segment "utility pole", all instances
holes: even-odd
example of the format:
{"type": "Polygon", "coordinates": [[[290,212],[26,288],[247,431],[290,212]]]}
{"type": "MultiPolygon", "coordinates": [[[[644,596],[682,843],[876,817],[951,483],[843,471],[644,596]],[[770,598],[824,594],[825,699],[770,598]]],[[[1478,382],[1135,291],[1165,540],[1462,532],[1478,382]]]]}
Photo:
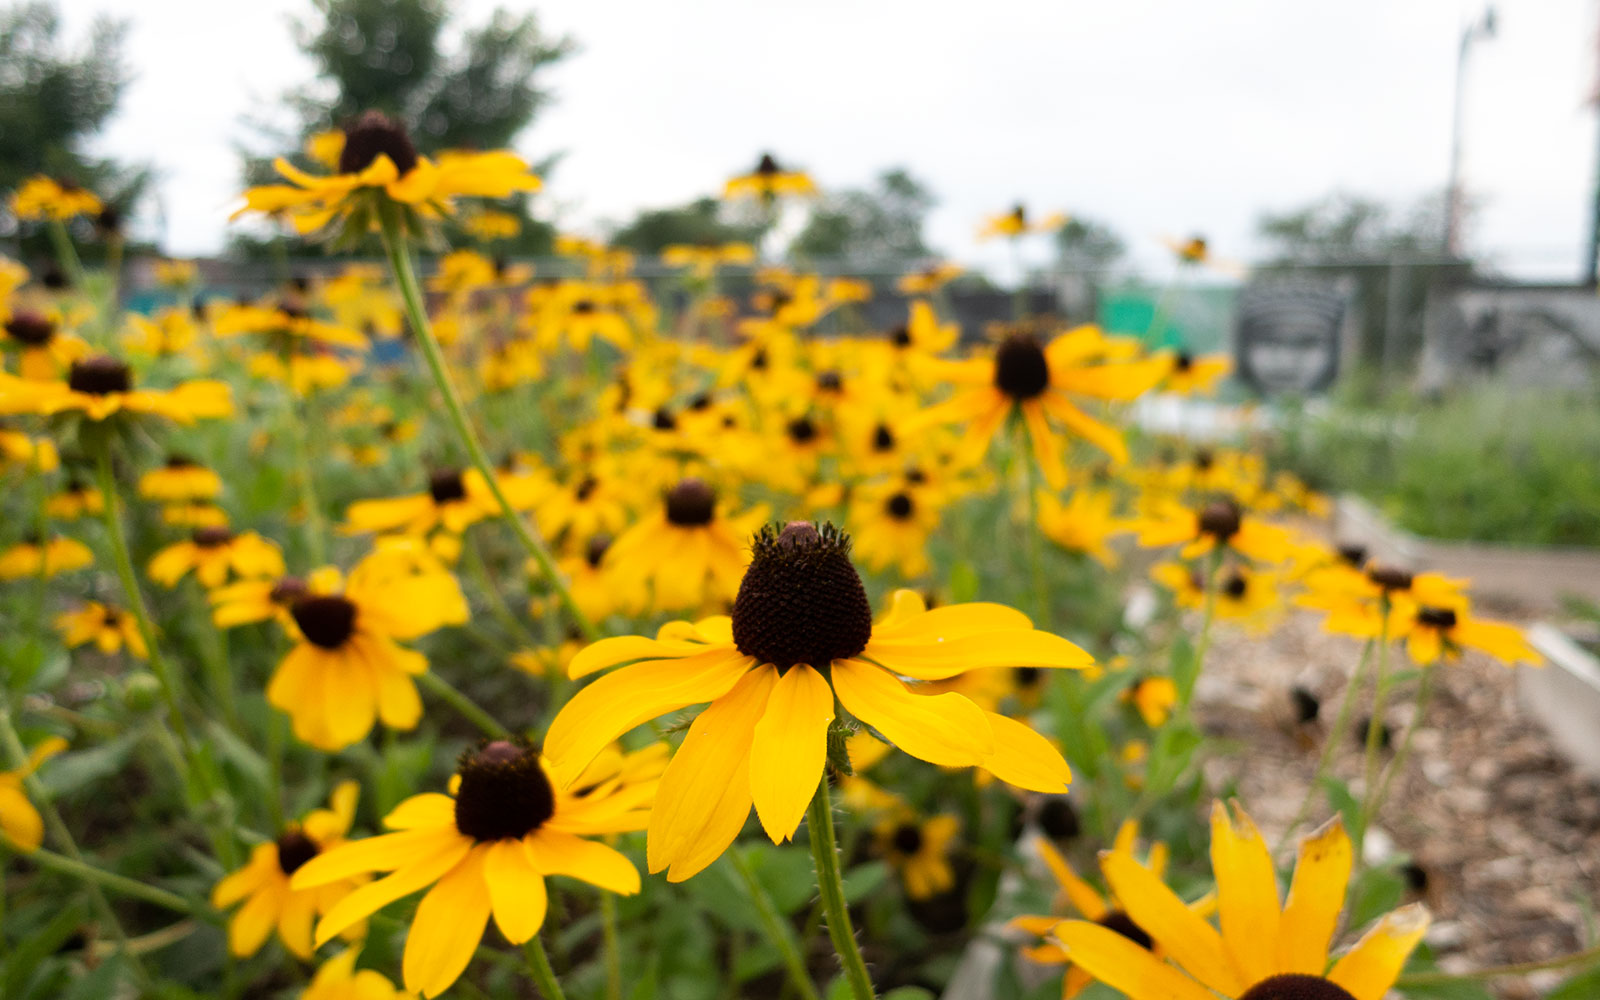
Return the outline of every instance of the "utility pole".
{"type": "MultiPolygon", "coordinates": [[[[1600,124],[1597,124],[1597,149],[1593,198],[1591,208],[1589,235],[1586,251],[1586,261],[1583,274],[1588,284],[1600,286],[1600,124]]],[[[1596,83],[1589,102],[1592,107],[1600,111],[1600,28],[1597,28],[1595,39],[1597,56],[1596,83]]]]}
{"type": "Polygon", "coordinates": [[[1461,32],[1456,67],[1452,132],[1448,183],[1446,192],[1444,250],[1452,258],[1460,256],[1461,218],[1464,206],[1464,197],[1460,180],[1464,113],[1464,88],[1467,59],[1473,42],[1478,39],[1492,39],[1496,31],[1496,10],[1491,6],[1486,8],[1480,18],[1464,27],[1461,32]]]}

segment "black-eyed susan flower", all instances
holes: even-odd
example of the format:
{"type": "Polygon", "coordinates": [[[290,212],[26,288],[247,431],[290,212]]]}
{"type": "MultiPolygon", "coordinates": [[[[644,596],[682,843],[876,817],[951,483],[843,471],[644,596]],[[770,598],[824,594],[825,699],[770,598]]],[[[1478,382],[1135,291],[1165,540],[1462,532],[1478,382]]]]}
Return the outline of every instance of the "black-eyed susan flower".
{"type": "Polygon", "coordinates": [[[1134,1000],[1342,1000],[1383,1000],[1430,921],[1426,910],[1416,903],[1387,914],[1329,968],[1330,947],[1339,923],[1352,863],[1351,843],[1338,819],[1303,840],[1288,897],[1282,903],[1270,850],[1248,816],[1239,811],[1235,819],[1220,802],[1213,807],[1211,853],[1221,933],[1130,856],[1102,854],[1102,871],[1130,917],[1163,952],[1160,957],[1114,930],[1084,921],[1065,921],[1053,931],[1073,963],[1134,1000]]]}
{"type": "Polygon", "coordinates": [[[905,274],[897,279],[896,288],[901,294],[909,296],[925,296],[932,295],[950,281],[964,273],[964,268],[951,262],[939,262],[905,274]]]}
{"type": "Polygon", "coordinates": [[[359,330],[316,318],[302,307],[269,303],[256,305],[242,304],[226,306],[217,313],[212,325],[214,334],[221,339],[251,334],[263,336],[274,348],[298,351],[327,347],[363,351],[369,347],[368,338],[359,330]]]}
{"type": "Polygon", "coordinates": [[[425,492],[390,498],[358,501],[350,505],[346,514],[346,528],[353,533],[380,532],[399,532],[424,538],[438,527],[457,537],[473,524],[499,512],[499,506],[477,469],[438,469],[429,474],[428,488],[425,492]]]}
{"type": "Polygon", "coordinates": [[[1172,368],[1162,386],[1163,391],[1188,395],[1211,393],[1220,380],[1232,371],[1232,361],[1224,354],[1195,357],[1186,351],[1179,351],[1174,358],[1172,368]]]}
{"type": "Polygon", "coordinates": [[[24,433],[0,425],[0,470],[17,463],[42,473],[54,471],[60,464],[59,453],[51,439],[43,436],[34,438],[24,433]]]}
{"type": "Polygon", "coordinates": [[[193,531],[190,538],[165,547],[153,556],[147,569],[151,579],[166,587],[175,587],[183,577],[193,572],[202,585],[209,590],[222,586],[232,576],[244,578],[266,577],[275,578],[284,574],[285,566],[279,546],[255,532],[235,533],[226,528],[201,528],[193,531]]]}
{"type": "MultiPolygon", "coordinates": [[[[275,930],[284,947],[301,960],[309,960],[314,952],[312,931],[315,920],[364,881],[350,877],[303,890],[290,887],[291,877],[310,860],[342,843],[352,824],[360,787],[354,780],[339,783],[330,797],[329,808],[312,810],[298,822],[290,824],[276,839],[256,845],[246,865],[221,879],[212,890],[212,905],[222,910],[243,903],[228,921],[229,952],[242,958],[255,954],[275,930]]],[[[364,926],[352,926],[347,936],[354,941],[364,934],[364,926]]]]}
{"type": "Polygon", "coordinates": [[[764,153],[753,170],[748,173],[731,178],[724,186],[724,197],[730,199],[756,197],[769,204],[780,197],[814,195],[817,191],[815,183],[807,173],[782,167],[771,153],[764,153]]]}
{"type": "MultiPolygon", "coordinates": [[[[1155,945],[1149,934],[1136,924],[1113,892],[1103,893],[1077,874],[1068,860],[1047,840],[1041,838],[1034,842],[1041,858],[1056,882],[1057,890],[1052,909],[1068,913],[1119,934],[1138,947],[1153,951],[1155,945]]],[[[1012,919],[1007,926],[1044,938],[1043,942],[1025,948],[1022,953],[1031,960],[1044,965],[1065,967],[1061,994],[1064,1000],[1075,998],[1093,981],[1093,976],[1082,968],[1073,965],[1064,947],[1050,933],[1067,918],[1053,915],[1025,915],[1012,919]]],[[[1151,845],[1145,860],[1139,862],[1137,854],[1138,824],[1128,820],[1119,829],[1109,853],[1125,856],[1146,868],[1155,879],[1163,880],[1168,857],[1168,847],[1159,841],[1151,845]]],[[[1200,915],[1209,915],[1215,901],[1204,897],[1189,907],[1200,915]]]]}
{"type": "Polygon", "coordinates": [[[1143,547],[1163,547],[1181,543],[1180,555],[1186,559],[1193,559],[1220,549],[1227,549],[1255,562],[1274,564],[1286,559],[1291,553],[1290,537],[1286,530],[1246,513],[1234,499],[1226,498],[1214,501],[1197,510],[1173,503],[1137,522],[1138,542],[1143,547]]]}
{"type": "Polygon", "coordinates": [[[1362,569],[1345,562],[1337,562],[1307,574],[1303,581],[1304,591],[1295,597],[1295,604],[1325,612],[1324,631],[1364,638],[1376,638],[1382,634],[1389,620],[1389,611],[1398,603],[1409,603],[1411,607],[1454,608],[1463,600],[1467,581],[1432,572],[1414,573],[1396,566],[1370,561],[1362,569]]]}
{"type": "Polygon", "coordinates": [[[1540,665],[1543,659],[1528,643],[1522,630],[1512,624],[1479,619],[1472,613],[1469,599],[1463,595],[1437,605],[1426,604],[1407,594],[1399,594],[1393,600],[1390,612],[1388,633],[1390,640],[1404,641],[1408,657],[1417,665],[1426,667],[1447,660],[1458,660],[1465,649],[1477,650],[1508,666],[1520,663],[1540,665]]]}
{"type": "Polygon", "coordinates": [[[1059,793],[1071,778],[1065,762],[1049,742],[1022,723],[985,711],[961,694],[918,695],[900,679],[940,680],[986,666],[1082,667],[1091,661],[1087,653],[1056,635],[1033,630],[1026,615],[994,604],[952,605],[925,612],[915,593],[900,592],[889,615],[875,625],[863,585],[849,557],[849,538],[832,527],[799,522],[758,534],[731,616],[666,624],[654,640],[639,635],[601,640],[575,657],[568,673],[577,678],[620,664],[629,664],[580,690],[552,722],[545,747],[558,783],[567,785],[610,740],[654,717],[706,702],[668,768],[649,824],[648,867],[680,882],[711,864],[737,836],[753,805],[766,833],[778,844],[792,837],[823,776],[828,730],[835,717],[835,696],[846,711],[906,753],[942,766],[983,768],[1020,787],[1059,793]]]}
{"type": "Polygon", "coordinates": [[[147,657],[148,651],[136,620],[129,614],[117,608],[95,601],[84,601],[80,607],[57,616],[54,623],[64,642],[69,648],[92,644],[102,653],[108,655],[116,653],[125,647],[133,658],[143,659],[147,657]]]}
{"type": "Polygon", "coordinates": [[[1114,568],[1120,559],[1109,543],[1112,538],[1132,530],[1129,522],[1115,515],[1115,497],[1110,490],[1079,487],[1064,504],[1052,493],[1040,490],[1037,496],[1038,524],[1041,533],[1062,548],[1087,555],[1107,568],[1114,568]]]}
{"type": "Polygon", "coordinates": [[[36,175],[25,180],[12,196],[10,204],[13,212],[19,219],[27,221],[47,220],[64,222],[81,215],[98,216],[105,207],[95,194],[74,181],[36,175]]]}
{"type": "Polygon", "coordinates": [[[727,266],[747,266],[755,263],[756,255],[753,247],[744,243],[727,243],[718,245],[674,244],[663,249],[660,260],[664,266],[675,268],[685,268],[694,278],[702,280],[711,278],[719,268],[727,266]]]}
{"type": "Polygon", "coordinates": [[[83,340],[62,330],[59,316],[28,310],[16,310],[0,326],[5,335],[4,344],[16,347],[18,358],[18,372],[23,378],[35,381],[46,381],[55,379],[74,362],[89,353],[89,347],[83,340]]]}
{"type": "Polygon", "coordinates": [[[138,481],[137,490],[141,497],[165,503],[179,503],[214,499],[221,495],[223,483],[219,474],[180,454],[168,455],[162,466],[144,473],[138,481]]]}
{"type": "Polygon", "coordinates": [[[99,490],[73,478],[64,487],[61,491],[47,498],[45,509],[46,515],[57,521],[68,522],[77,520],[87,515],[99,515],[105,510],[104,498],[99,490]]]}
{"type": "Polygon", "coordinates": [[[748,562],[747,539],[767,514],[760,508],[741,514],[732,514],[712,486],[700,478],[687,478],[667,491],[657,506],[616,539],[605,554],[605,565],[620,578],[630,578],[648,585],[655,608],[662,610],[698,609],[734,598],[748,562]]]}
{"type": "Polygon", "coordinates": [[[960,819],[952,815],[939,815],[920,819],[913,815],[904,815],[880,824],[876,831],[879,851],[899,877],[907,898],[916,901],[926,900],[954,888],[956,880],[950,861],[950,854],[961,828],[960,819]]]}
{"type": "Polygon", "coordinates": [[[376,970],[354,968],[360,948],[351,947],[325,962],[318,970],[298,1000],[412,1000],[412,995],[394,986],[388,978],[376,970]]]}
{"type": "MultiPolygon", "coordinates": [[[[1283,604],[1279,574],[1268,570],[1258,570],[1243,564],[1223,566],[1214,582],[1213,610],[1217,618],[1241,623],[1259,630],[1269,625],[1283,604]]],[[[1151,578],[1172,592],[1179,607],[1190,609],[1202,609],[1207,602],[1206,581],[1195,567],[1173,562],[1164,562],[1152,568],[1151,578]]]]}
{"type": "Polygon", "coordinates": [[[1171,239],[1165,241],[1168,247],[1174,254],[1181,265],[1197,265],[1204,264],[1210,257],[1209,241],[1202,235],[1197,234],[1183,240],[1171,239]]]}
{"type": "Polygon", "coordinates": [[[1000,237],[1015,239],[1029,233],[1051,232],[1062,227],[1069,219],[1064,213],[1052,213],[1040,219],[1030,218],[1025,205],[1017,203],[1009,212],[987,217],[979,231],[979,240],[1000,237]]]}
{"type": "Polygon", "coordinates": [[[266,690],[268,702],[290,715],[296,737],[318,749],[333,753],[366,737],[376,720],[393,729],[412,729],[423,711],[414,678],[429,668],[425,655],[399,645],[446,625],[466,623],[470,614],[459,585],[450,573],[422,559],[409,563],[395,552],[379,549],[362,560],[341,584],[334,573],[313,574],[305,590],[288,605],[298,641],[275,670],[266,690]]]}
{"type": "Polygon", "coordinates": [[[606,564],[606,557],[612,545],[611,536],[598,533],[583,543],[579,554],[562,558],[558,564],[565,578],[573,600],[582,614],[590,621],[601,621],[615,613],[636,614],[643,610],[650,601],[644,577],[637,574],[612,572],[606,564]]]}
{"type": "Polygon", "coordinates": [[[0,773],[0,833],[18,850],[27,853],[37,850],[43,842],[43,820],[37,809],[27,797],[24,782],[48,759],[64,751],[68,744],[61,737],[51,737],[42,741],[30,752],[25,763],[17,769],[0,773]]]}
{"type": "Polygon", "coordinates": [[[0,552],[0,581],[42,576],[51,577],[64,572],[69,572],[92,565],[94,558],[92,550],[76,539],[53,535],[47,539],[28,538],[0,552]]]}
{"type": "Polygon", "coordinates": [[[440,153],[436,160],[418,154],[403,124],[378,111],[368,111],[353,119],[329,145],[338,144],[337,173],[332,176],[313,176],[280,157],[273,166],[290,183],[257,187],[244,192],[245,206],[234,215],[257,213],[286,217],[300,234],[311,234],[338,222],[357,233],[378,228],[380,209],[386,204],[403,208],[409,229],[420,230],[424,222],[452,212],[452,198],[465,197],[500,199],[539,188],[540,182],[522,159],[509,151],[440,153]]]}
{"type": "Polygon", "coordinates": [[[1120,697],[1126,703],[1133,706],[1148,727],[1159,728],[1165,724],[1172,710],[1178,703],[1178,691],[1175,682],[1169,677],[1148,675],[1137,678],[1133,684],[1123,690],[1120,697]]]}
{"type": "Polygon", "coordinates": [[[959,453],[965,465],[979,461],[1011,412],[1021,413],[1038,464],[1052,488],[1063,488],[1067,480],[1063,442],[1050,427],[1053,421],[1122,462],[1128,455],[1120,431],[1085,412],[1075,400],[1085,398],[1106,402],[1132,400],[1153,387],[1167,371],[1168,361],[1163,358],[1123,361],[1104,360],[1107,340],[1096,327],[1078,327],[1042,344],[1029,332],[1008,335],[991,356],[946,364],[945,378],[957,388],[954,396],[915,417],[914,426],[930,423],[958,423],[966,428],[959,453]]]}
{"type": "Polygon", "coordinates": [[[102,421],[121,413],[157,415],[186,425],[200,418],[226,417],[232,413],[231,390],[227,383],[214,380],[193,380],[165,390],[135,389],[131,367],[111,357],[96,356],[72,362],[66,381],[37,382],[0,375],[0,413],[35,413],[48,416],[60,413],[81,413],[87,420],[102,421]]]}
{"type": "Polygon", "coordinates": [[[311,889],[372,871],[392,873],[349,894],[326,913],[315,930],[318,945],[392,902],[430,886],[412,920],[402,964],[406,988],[430,998],[444,992],[466,969],[491,917],[508,942],[519,945],[530,941],[544,923],[547,907],[546,876],[575,877],[612,893],[633,894],[640,889],[639,873],[625,855],[590,837],[642,829],[665,757],[658,746],[626,756],[614,750],[598,756],[566,789],[551,781],[537,752],[526,745],[497,741],[463,754],[449,794],[426,793],[404,800],[383,822],[394,832],[343,845],[304,864],[290,883],[296,890],[311,889]]]}
{"type": "Polygon", "coordinates": [[[871,571],[880,572],[893,567],[905,579],[923,576],[930,568],[927,550],[929,537],[939,524],[940,512],[932,496],[898,480],[858,490],[851,500],[849,520],[855,551],[862,563],[871,571]]]}
{"type": "Polygon", "coordinates": [[[274,578],[243,579],[209,590],[208,599],[212,607],[212,621],[220,628],[228,628],[275,619],[286,627],[292,627],[293,620],[290,611],[293,603],[315,589],[321,591],[334,590],[338,584],[338,570],[326,568],[311,575],[318,582],[314,585],[301,577],[285,575],[274,578]]]}

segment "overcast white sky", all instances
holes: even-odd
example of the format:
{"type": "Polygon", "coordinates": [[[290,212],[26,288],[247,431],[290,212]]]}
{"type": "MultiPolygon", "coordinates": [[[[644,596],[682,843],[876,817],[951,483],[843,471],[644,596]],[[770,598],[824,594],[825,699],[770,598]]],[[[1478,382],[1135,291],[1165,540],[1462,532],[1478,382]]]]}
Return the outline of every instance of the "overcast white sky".
{"type": "MultiPolygon", "coordinates": [[[[940,196],[929,229],[932,244],[965,263],[1003,263],[1005,251],[973,240],[980,218],[1023,198],[1035,211],[1063,210],[1107,220],[1154,261],[1162,234],[1206,233],[1221,255],[1248,262],[1258,213],[1300,205],[1337,188],[1403,202],[1443,187],[1447,168],[1452,84],[1459,29],[1482,5],[1464,0],[1346,0],[1311,4],[1271,0],[990,0],[957,3],[899,0],[809,0],[805,4],[717,0],[541,0],[535,5],[550,32],[572,35],[582,50],[546,76],[557,102],[518,143],[527,157],[566,154],[541,198],[563,229],[597,231],[604,222],[709,193],[766,149],[811,171],[824,186],[864,185],[882,168],[904,164],[940,196]]],[[[201,255],[219,248],[238,175],[233,142],[247,134],[238,120],[309,74],[286,25],[308,1],[62,0],[72,28],[103,9],[133,19],[128,52],[137,75],[99,149],[156,165],[170,252],[201,255]]],[[[1498,37],[1473,48],[1467,93],[1465,182],[1483,206],[1469,241],[1509,271],[1534,278],[1569,279],[1579,271],[1595,157],[1595,118],[1585,101],[1593,86],[1596,12],[1591,0],[1501,0],[1498,37]]],[[[494,3],[460,3],[460,21],[477,21],[494,3]]]]}

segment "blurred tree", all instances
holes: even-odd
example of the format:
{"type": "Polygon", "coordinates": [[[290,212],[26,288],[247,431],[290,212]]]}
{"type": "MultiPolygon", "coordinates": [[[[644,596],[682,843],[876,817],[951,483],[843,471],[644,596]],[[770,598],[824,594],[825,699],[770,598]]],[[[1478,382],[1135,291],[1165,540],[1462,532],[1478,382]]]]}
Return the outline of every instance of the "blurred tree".
{"type": "Polygon", "coordinates": [[[59,14],[51,3],[35,2],[0,10],[0,191],[10,191],[31,174],[42,173],[77,182],[92,189],[110,206],[125,217],[148,181],[148,171],[88,156],[83,149],[83,142],[98,131],[113,114],[130,76],[122,58],[127,23],[104,17],[97,18],[82,45],[73,49],[62,36],[59,14]]]}
{"type": "Polygon", "coordinates": [[[610,241],[615,245],[643,254],[659,254],[667,245],[684,244],[705,246],[739,242],[753,243],[761,237],[761,225],[729,222],[723,215],[721,201],[707,197],[676,207],[641,211],[634,219],[614,232],[610,241]]]}
{"type": "MultiPolygon", "coordinates": [[[[304,163],[300,150],[308,136],[338,126],[366,109],[380,109],[404,121],[422,152],[448,148],[491,149],[509,147],[550,99],[549,91],[539,86],[540,71],[573,52],[571,39],[547,37],[533,12],[515,13],[497,7],[482,24],[452,33],[452,6],[440,0],[313,0],[314,14],[293,24],[295,40],[317,69],[316,79],[286,95],[295,120],[288,128],[259,121],[253,123],[272,153],[264,155],[245,153],[246,183],[272,183],[271,159],[281,154],[304,163]]],[[[516,198],[507,208],[522,219],[522,235],[500,246],[505,253],[548,253],[553,230],[531,219],[524,198],[516,198]]],[[[241,249],[249,249],[245,238],[235,241],[241,249]]]]}
{"type": "Polygon", "coordinates": [[[801,258],[847,257],[866,260],[904,260],[926,257],[932,253],[923,239],[924,218],[936,202],[930,190],[901,167],[882,172],[873,188],[865,190],[848,190],[825,196],[813,211],[807,224],[790,245],[790,253],[801,258]]]}
{"type": "Polygon", "coordinates": [[[1061,270],[1070,273],[1098,273],[1109,269],[1124,255],[1126,248],[1123,239],[1106,224],[1095,220],[1074,217],[1070,219],[1055,232],[1057,257],[1061,270]]]}

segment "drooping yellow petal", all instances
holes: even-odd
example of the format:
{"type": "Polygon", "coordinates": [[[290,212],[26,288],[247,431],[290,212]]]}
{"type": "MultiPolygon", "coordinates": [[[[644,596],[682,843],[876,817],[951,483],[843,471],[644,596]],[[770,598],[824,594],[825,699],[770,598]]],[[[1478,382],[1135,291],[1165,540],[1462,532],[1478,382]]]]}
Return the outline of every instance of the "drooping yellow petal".
{"type": "Polygon", "coordinates": [[[543,875],[531,864],[522,839],[505,839],[487,845],[483,869],[495,923],[508,942],[519,946],[531,939],[541,927],[546,914],[547,896],[543,875]]]}
{"type": "Polygon", "coordinates": [[[727,693],[748,671],[752,661],[734,648],[716,647],[707,652],[680,659],[647,661],[616,670],[582,689],[562,708],[548,730],[544,750],[554,778],[563,786],[568,786],[598,753],[619,736],[646,721],[693,704],[712,701],[727,693]]]}
{"type": "Polygon", "coordinates": [[[960,693],[950,692],[932,696],[913,694],[903,683],[882,668],[860,660],[838,660],[832,667],[833,685],[841,703],[854,716],[883,735],[889,742],[915,757],[941,766],[976,766],[995,752],[995,737],[984,711],[960,693]]]}
{"type": "Polygon", "coordinates": [[[1100,893],[1078,876],[1064,856],[1046,839],[1041,838],[1036,842],[1042,858],[1050,869],[1064,895],[1081,916],[1092,921],[1097,921],[1110,909],[1100,893]]]}
{"type": "MultiPolygon", "coordinates": [[[[316,943],[318,947],[357,922],[371,915],[390,903],[409,895],[434,882],[457,865],[473,846],[471,839],[456,834],[447,842],[427,853],[414,854],[415,860],[386,877],[359,887],[330,908],[316,928],[316,943]]],[[[337,850],[322,857],[335,855],[337,850]]],[[[296,884],[301,873],[296,872],[296,884]]]]}
{"type": "Polygon", "coordinates": [[[994,735],[995,751],[981,760],[978,765],[1012,786],[1044,793],[1065,793],[1071,781],[1071,770],[1065,759],[1050,741],[1024,723],[993,712],[984,712],[994,735]]]}
{"type": "Polygon", "coordinates": [[[289,892],[286,881],[274,880],[267,883],[248,899],[229,922],[229,952],[235,956],[246,957],[255,954],[270,936],[289,892]]]}
{"type": "Polygon", "coordinates": [[[1114,895],[1131,918],[1180,965],[1202,983],[1227,996],[1236,996],[1246,985],[1225,952],[1222,937],[1204,918],[1194,912],[1163,882],[1130,855],[1116,852],[1101,852],[1101,866],[1114,895]]]}
{"type": "Polygon", "coordinates": [[[587,840],[569,833],[544,827],[525,839],[525,850],[531,866],[546,875],[558,875],[576,878],[614,893],[631,895],[639,891],[641,883],[639,874],[632,861],[618,851],[602,842],[587,840]]]}
{"type": "Polygon", "coordinates": [[[681,881],[704,869],[721,854],[741,830],[752,806],[749,778],[749,752],[754,732],[777,678],[775,669],[768,664],[749,672],[725,695],[713,702],[695,721],[663,775],[649,822],[647,841],[647,864],[652,873],[667,869],[669,881],[681,881]]]}
{"type": "Polygon", "coordinates": [[[1033,624],[1025,614],[1000,604],[981,602],[961,603],[925,610],[921,596],[912,590],[900,590],[895,592],[891,613],[873,629],[873,639],[886,641],[939,642],[971,635],[1012,630],[1030,630],[1033,624]]]}
{"type": "Polygon", "coordinates": [[[994,667],[1082,668],[1094,662],[1089,653],[1062,637],[1039,630],[1007,630],[966,635],[942,641],[882,640],[874,637],[863,650],[863,657],[879,663],[896,673],[922,680],[946,679],[971,670],[994,667]]]}
{"type": "MultiPolygon", "coordinates": [[[[214,887],[211,896],[212,905],[220,909],[228,907],[254,892],[279,871],[276,844],[264,843],[255,846],[246,865],[221,879],[214,887]]],[[[1,796],[5,789],[0,789],[1,796]]]]}
{"type": "Polygon", "coordinates": [[[1141,946],[1114,930],[1084,921],[1063,921],[1053,932],[1066,948],[1069,960],[1090,973],[1097,979],[1122,992],[1134,1000],[1216,1000],[1212,994],[1141,946]]]}
{"type": "Polygon", "coordinates": [[[790,840],[817,789],[825,764],[828,727],[834,718],[834,694],[827,681],[807,664],[790,666],[774,686],[764,713],[755,727],[750,754],[749,776],[754,804],[762,826],[775,844],[790,840]]]}
{"type": "Polygon", "coordinates": [[[424,896],[412,921],[402,962],[405,987],[428,998],[436,996],[452,985],[468,965],[482,937],[491,912],[489,889],[485,879],[485,861],[490,845],[479,845],[424,896]]]}
{"type": "Polygon", "coordinates": [[[1352,846],[1342,824],[1337,818],[1302,840],[1291,886],[1281,920],[1277,970],[1284,972],[1321,975],[1326,971],[1329,945],[1336,930],[1352,867],[1352,846]]]}
{"type": "Polygon", "coordinates": [[[1357,1000],[1382,1000],[1394,983],[1409,956],[1424,935],[1430,922],[1430,914],[1421,904],[1410,904],[1388,914],[1336,963],[1328,976],[1331,981],[1342,987],[1357,1000]]]}
{"type": "Polygon", "coordinates": [[[1275,973],[1280,912],[1276,875],[1269,848],[1251,820],[1240,809],[1235,822],[1226,805],[1219,801],[1214,804],[1211,817],[1211,859],[1218,890],[1219,915],[1224,940],[1234,963],[1249,981],[1256,982],[1275,973]]]}

